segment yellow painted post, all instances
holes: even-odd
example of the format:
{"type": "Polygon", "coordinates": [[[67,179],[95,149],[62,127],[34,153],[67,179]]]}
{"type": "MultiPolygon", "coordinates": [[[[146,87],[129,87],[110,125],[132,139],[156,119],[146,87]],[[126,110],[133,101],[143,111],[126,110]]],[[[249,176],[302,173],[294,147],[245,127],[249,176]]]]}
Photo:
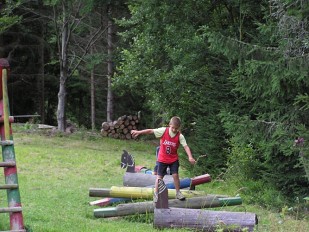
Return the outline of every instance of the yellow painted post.
{"type": "MultiPolygon", "coordinates": [[[[153,196],[153,188],[137,187],[124,187],[112,186],[110,190],[110,196],[113,197],[129,198],[136,199],[151,199],[153,196]]],[[[203,191],[182,190],[180,190],[183,195],[187,198],[197,197],[198,196],[206,196],[207,194],[203,191]]],[[[176,197],[176,190],[174,189],[168,189],[168,198],[171,199],[175,199],[176,197]]]]}
{"type": "Polygon", "coordinates": [[[5,140],[10,140],[10,133],[9,116],[9,108],[8,101],[7,78],[7,69],[2,69],[2,76],[3,98],[3,107],[4,125],[4,132],[5,140]]]}

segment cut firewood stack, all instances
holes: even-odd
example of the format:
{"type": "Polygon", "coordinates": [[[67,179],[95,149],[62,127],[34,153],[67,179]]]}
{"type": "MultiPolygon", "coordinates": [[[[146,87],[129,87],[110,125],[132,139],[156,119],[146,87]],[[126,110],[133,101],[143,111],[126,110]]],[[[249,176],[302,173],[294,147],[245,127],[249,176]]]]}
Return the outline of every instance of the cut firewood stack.
{"type": "Polygon", "coordinates": [[[102,136],[107,137],[109,137],[117,139],[132,139],[132,137],[130,131],[132,130],[136,130],[139,122],[138,116],[134,115],[126,115],[119,117],[118,120],[111,122],[103,122],[101,132],[102,136]]]}

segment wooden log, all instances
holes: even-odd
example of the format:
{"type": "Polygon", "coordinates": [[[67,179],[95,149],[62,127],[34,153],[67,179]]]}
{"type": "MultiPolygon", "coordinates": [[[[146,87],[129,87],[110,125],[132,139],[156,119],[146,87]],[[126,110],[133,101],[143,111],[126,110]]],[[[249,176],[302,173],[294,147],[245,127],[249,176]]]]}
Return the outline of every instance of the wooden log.
{"type": "Polygon", "coordinates": [[[119,134],[118,133],[114,133],[113,136],[113,138],[118,139],[119,138],[119,134]]]}
{"type": "Polygon", "coordinates": [[[110,125],[108,122],[103,122],[102,124],[102,128],[106,131],[109,129],[110,125]]]}
{"type": "MultiPolygon", "coordinates": [[[[155,175],[149,176],[148,174],[140,173],[130,173],[126,172],[123,177],[123,184],[124,186],[137,187],[145,187],[154,185],[156,180],[156,176],[155,175]]],[[[209,174],[203,174],[205,175],[198,176],[191,179],[191,182],[189,186],[182,187],[180,188],[185,188],[198,185],[200,184],[207,183],[211,181],[211,178],[209,174]]],[[[170,175],[165,175],[163,179],[166,184],[169,183],[173,183],[173,177],[170,175]]],[[[188,178],[183,178],[179,180],[186,179],[188,178]]]]}
{"type": "MultiPolygon", "coordinates": [[[[140,199],[152,199],[153,197],[153,193],[154,189],[152,188],[128,187],[124,187],[112,186],[110,189],[106,188],[90,188],[89,191],[89,196],[92,197],[110,197],[121,198],[140,199]]],[[[196,197],[201,196],[206,196],[207,194],[203,191],[202,191],[181,190],[182,194],[188,198],[196,197]]],[[[176,197],[176,193],[175,189],[170,189],[168,194],[168,198],[171,199],[175,199],[176,197]]]]}
{"type": "Polygon", "coordinates": [[[115,124],[114,122],[114,128],[117,129],[121,126],[120,125],[117,121],[115,124]]]}
{"type": "Polygon", "coordinates": [[[130,139],[132,139],[132,135],[129,133],[128,132],[125,136],[125,138],[129,140],[130,139]]]}
{"type": "Polygon", "coordinates": [[[53,129],[56,127],[54,126],[42,124],[38,124],[38,128],[41,129],[53,129]]]}
{"type": "MultiPolygon", "coordinates": [[[[123,186],[136,187],[143,187],[150,186],[154,185],[157,177],[155,175],[151,175],[142,173],[132,173],[126,172],[123,177],[123,186]]],[[[173,177],[170,175],[165,175],[163,181],[164,179],[165,183],[173,183],[173,177]]]]}
{"type": "Polygon", "coordinates": [[[108,135],[108,132],[103,130],[102,128],[101,130],[101,134],[104,138],[105,137],[108,135]]]}
{"type": "Polygon", "coordinates": [[[130,122],[127,118],[124,122],[124,125],[127,126],[131,123],[130,122]]]}
{"type": "Polygon", "coordinates": [[[89,205],[95,206],[99,206],[102,207],[116,203],[123,202],[128,202],[133,200],[126,198],[104,198],[102,199],[97,200],[90,202],[89,201],[89,205]]]}
{"type": "Polygon", "coordinates": [[[120,117],[119,116],[118,121],[124,121],[125,120],[127,116],[125,115],[124,115],[120,117]]]}
{"type": "Polygon", "coordinates": [[[124,139],[123,140],[125,139],[125,135],[124,134],[120,134],[120,139],[124,139]]]}
{"type": "Polygon", "coordinates": [[[172,207],[167,209],[154,209],[154,227],[159,229],[168,228],[188,228],[200,231],[216,231],[220,228],[224,229],[224,231],[243,231],[247,229],[246,231],[254,231],[254,227],[258,222],[256,214],[252,213],[220,211],[198,210],[194,209],[174,208],[172,207]]]}
{"type": "MultiPolygon", "coordinates": [[[[197,209],[208,208],[221,207],[226,206],[239,205],[243,203],[240,197],[228,198],[219,198],[214,195],[209,195],[209,196],[189,198],[184,201],[180,201],[176,199],[169,200],[168,202],[169,206],[179,208],[192,208],[197,209]]],[[[154,205],[152,201],[148,201],[146,202],[140,202],[132,203],[120,204],[115,207],[110,207],[99,209],[94,209],[94,216],[98,218],[124,216],[135,214],[139,214],[152,213],[154,212],[154,205]]]]}
{"type": "Polygon", "coordinates": [[[90,188],[89,191],[89,196],[92,197],[102,197],[102,196],[106,197],[110,197],[111,196],[110,192],[112,191],[108,188],[90,188]]]}
{"type": "Polygon", "coordinates": [[[123,134],[125,134],[125,135],[129,133],[129,132],[128,128],[124,127],[126,128],[123,128],[123,134]]]}

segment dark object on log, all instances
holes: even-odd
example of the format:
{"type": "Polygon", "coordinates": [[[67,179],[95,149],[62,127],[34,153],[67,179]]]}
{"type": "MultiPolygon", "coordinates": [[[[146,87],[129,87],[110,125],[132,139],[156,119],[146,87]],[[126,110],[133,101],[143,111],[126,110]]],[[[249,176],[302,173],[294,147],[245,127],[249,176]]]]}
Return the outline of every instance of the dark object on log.
{"type": "Polygon", "coordinates": [[[194,229],[200,231],[215,231],[221,228],[227,231],[231,231],[237,232],[241,231],[246,227],[250,232],[254,230],[254,227],[258,222],[256,214],[252,213],[235,212],[219,211],[210,211],[194,209],[174,208],[169,208],[165,206],[168,204],[168,189],[163,185],[165,185],[163,181],[159,181],[159,188],[163,189],[163,191],[159,191],[158,201],[154,210],[154,227],[159,229],[166,228],[187,228],[194,229]]]}
{"type": "Polygon", "coordinates": [[[126,172],[133,173],[135,172],[135,164],[133,156],[130,154],[125,150],[123,150],[123,153],[121,157],[121,168],[127,168],[126,172]]]}
{"type": "Polygon", "coordinates": [[[104,137],[109,137],[117,139],[128,139],[126,140],[132,139],[131,132],[131,130],[136,130],[138,125],[139,121],[138,117],[135,115],[131,115],[127,116],[126,115],[119,117],[117,121],[111,122],[103,122],[102,124],[101,135],[104,137]]]}

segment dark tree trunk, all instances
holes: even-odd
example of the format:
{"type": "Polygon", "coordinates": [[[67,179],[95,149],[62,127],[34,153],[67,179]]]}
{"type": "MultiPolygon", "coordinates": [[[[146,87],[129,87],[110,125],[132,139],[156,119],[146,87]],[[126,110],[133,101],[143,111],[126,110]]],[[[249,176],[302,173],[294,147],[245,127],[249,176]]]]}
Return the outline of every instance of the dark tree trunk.
{"type": "Polygon", "coordinates": [[[111,86],[112,82],[113,70],[112,58],[113,50],[112,39],[113,29],[112,12],[112,8],[110,4],[108,6],[108,32],[107,36],[108,48],[108,64],[107,71],[108,69],[107,80],[108,84],[107,82],[108,87],[107,92],[108,90],[107,97],[107,120],[108,122],[112,121],[113,115],[113,96],[111,86]]]}

